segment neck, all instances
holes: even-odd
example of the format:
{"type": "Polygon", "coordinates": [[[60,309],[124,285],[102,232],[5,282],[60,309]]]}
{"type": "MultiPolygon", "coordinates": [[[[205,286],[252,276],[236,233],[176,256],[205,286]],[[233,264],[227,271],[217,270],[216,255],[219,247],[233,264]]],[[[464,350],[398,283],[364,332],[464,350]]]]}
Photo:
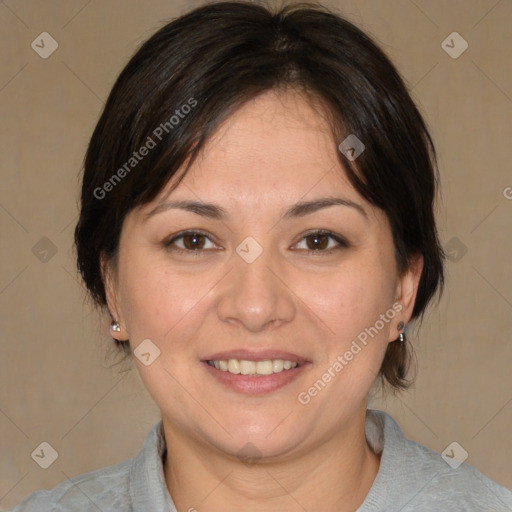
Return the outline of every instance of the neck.
{"type": "Polygon", "coordinates": [[[353,512],[362,504],[378,472],[380,458],[372,452],[367,444],[364,433],[365,409],[345,429],[340,429],[328,438],[284,460],[267,461],[263,458],[252,465],[221,453],[216,449],[206,447],[177,429],[164,420],[164,428],[168,452],[164,467],[166,484],[178,511],[203,510],[210,512],[229,512],[242,509],[252,512],[265,512],[269,510],[296,511],[302,508],[306,510],[322,510],[326,512],[353,512]]]}

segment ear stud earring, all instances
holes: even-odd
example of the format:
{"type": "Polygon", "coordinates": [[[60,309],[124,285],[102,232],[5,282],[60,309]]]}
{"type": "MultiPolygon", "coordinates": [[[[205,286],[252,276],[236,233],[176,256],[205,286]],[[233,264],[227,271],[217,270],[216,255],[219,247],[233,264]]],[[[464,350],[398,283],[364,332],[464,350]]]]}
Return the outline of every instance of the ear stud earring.
{"type": "Polygon", "coordinates": [[[120,332],[121,330],[120,326],[118,321],[113,321],[110,326],[110,330],[113,332],[120,332]]]}
{"type": "Polygon", "coordinates": [[[402,332],[405,327],[405,325],[403,321],[398,324],[397,329],[400,331],[398,339],[400,343],[404,343],[405,341],[405,334],[402,332]]]}

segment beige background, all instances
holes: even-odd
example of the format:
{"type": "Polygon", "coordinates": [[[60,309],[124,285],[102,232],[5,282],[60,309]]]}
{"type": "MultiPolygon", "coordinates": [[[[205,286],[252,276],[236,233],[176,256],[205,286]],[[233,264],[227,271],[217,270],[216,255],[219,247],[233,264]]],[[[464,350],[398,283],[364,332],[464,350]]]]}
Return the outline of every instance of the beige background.
{"type": "MultiPolygon", "coordinates": [[[[1,232],[0,309],[1,376],[0,399],[0,507],[9,508],[34,490],[52,487],[67,478],[134,457],[159,415],[134,368],[109,365],[115,360],[106,356],[109,343],[107,320],[84,304],[85,295],[74,270],[72,235],[77,213],[78,177],[86,145],[113,81],[137,46],[165,22],[202,2],[88,0],[8,0],[0,3],[1,57],[0,78],[1,133],[0,228],[1,232]],[[45,440],[58,451],[58,459],[46,471],[37,466],[30,454],[45,440]],[[30,46],[42,31],[48,31],[60,46],[48,59],[42,59],[30,46]],[[45,263],[40,248],[50,248],[45,263]]],[[[512,373],[509,366],[512,359],[512,273],[511,269],[512,231],[512,194],[511,151],[512,88],[511,51],[512,2],[508,0],[360,1],[331,0],[325,4],[339,8],[348,18],[377,38],[405,77],[430,126],[439,152],[444,198],[438,215],[441,237],[449,252],[447,291],[438,308],[430,311],[417,337],[418,375],[415,388],[399,397],[372,403],[392,413],[409,437],[441,453],[454,440],[469,453],[468,462],[503,485],[512,489],[512,373]],[[455,30],[470,44],[467,50],[455,60],[440,45],[455,30]]]]}

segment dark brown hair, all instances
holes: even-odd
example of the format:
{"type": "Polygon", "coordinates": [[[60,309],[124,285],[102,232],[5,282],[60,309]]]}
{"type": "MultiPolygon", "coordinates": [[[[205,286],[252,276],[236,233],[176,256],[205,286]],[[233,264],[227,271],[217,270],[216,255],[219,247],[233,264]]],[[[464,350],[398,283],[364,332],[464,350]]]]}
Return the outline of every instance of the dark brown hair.
{"type": "MultiPolygon", "coordinates": [[[[438,239],[434,215],[434,204],[438,178],[435,149],[423,119],[411,98],[401,77],[388,58],[365,33],[337,14],[322,6],[306,3],[285,5],[276,9],[247,1],[206,4],[165,25],[140,47],[119,75],[92,136],[85,159],[80,217],[75,230],[78,269],[93,300],[99,306],[106,306],[105,289],[100,270],[100,255],[105,255],[110,262],[116,257],[124,217],[134,208],[151,202],[174,176],[179,183],[216,127],[245,103],[263,92],[274,89],[292,89],[321,102],[331,126],[334,146],[352,184],[363,197],[386,213],[391,226],[399,272],[405,271],[414,256],[423,255],[424,264],[412,318],[422,317],[429,302],[444,283],[443,263],[444,255],[438,239]],[[336,148],[351,133],[365,144],[365,151],[353,162],[336,148]],[[189,163],[178,177],[177,172],[190,156],[189,163]]],[[[380,376],[396,389],[406,387],[411,345],[395,342],[388,345],[380,376]]],[[[121,343],[123,348],[130,354],[129,343],[121,343]]]]}

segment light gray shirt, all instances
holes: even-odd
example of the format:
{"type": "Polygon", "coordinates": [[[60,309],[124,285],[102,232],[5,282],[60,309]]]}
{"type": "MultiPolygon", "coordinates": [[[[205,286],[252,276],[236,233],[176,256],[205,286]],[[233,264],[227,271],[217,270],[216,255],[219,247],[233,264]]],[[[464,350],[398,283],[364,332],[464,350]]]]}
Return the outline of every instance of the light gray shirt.
{"type": "MultiPolygon", "coordinates": [[[[366,436],[369,444],[376,453],[381,453],[380,467],[374,482],[363,504],[358,508],[357,512],[512,512],[512,493],[488,478],[465,462],[455,469],[443,459],[441,455],[405,438],[401,430],[391,416],[381,411],[368,410],[366,424],[366,436]]],[[[77,476],[56,486],[51,490],[40,490],[26,497],[12,512],[79,512],[98,510],[105,512],[177,512],[165,482],[163,467],[163,457],[166,446],[161,420],[150,431],[142,449],[136,457],[112,466],[77,476]]]]}

